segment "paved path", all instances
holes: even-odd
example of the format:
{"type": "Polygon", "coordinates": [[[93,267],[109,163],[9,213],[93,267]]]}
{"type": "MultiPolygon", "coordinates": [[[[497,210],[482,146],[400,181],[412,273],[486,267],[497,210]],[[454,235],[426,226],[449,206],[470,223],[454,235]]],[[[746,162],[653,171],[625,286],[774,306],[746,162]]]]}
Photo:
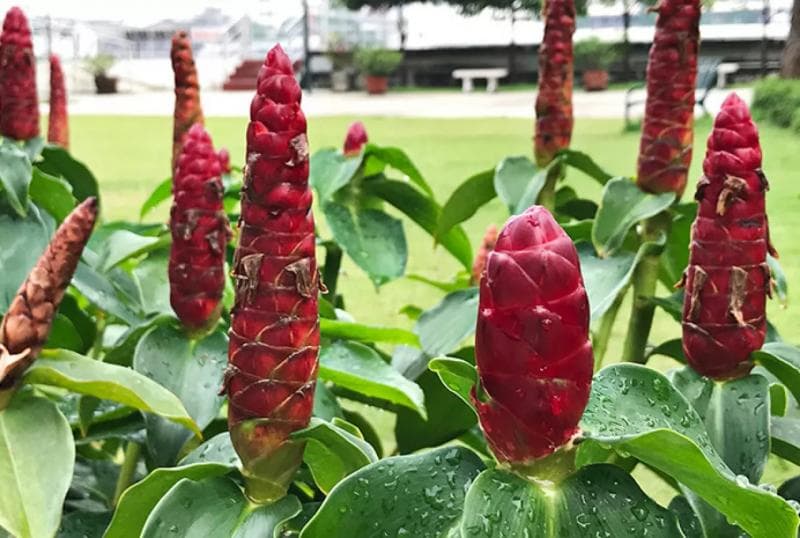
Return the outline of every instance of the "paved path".
{"type": "MultiPolygon", "coordinates": [[[[309,117],[332,116],[377,116],[437,118],[464,118],[487,117],[532,118],[535,93],[522,91],[490,94],[478,91],[474,93],[436,92],[391,93],[381,96],[368,96],[361,92],[335,93],[324,90],[317,90],[304,96],[304,109],[309,117]]],[[[174,97],[170,91],[109,95],[75,95],[70,97],[69,108],[71,115],[135,115],[140,116],[173,115],[174,97]]],[[[581,118],[622,118],[624,109],[624,91],[610,91],[590,93],[579,91],[574,94],[575,116],[581,118]]],[[[252,92],[203,91],[202,98],[205,116],[227,116],[240,117],[248,114],[252,92]]],[[[712,90],[707,100],[708,110],[714,114],[730,90],[712,90]]],[[[740,89],[736,92],[749,103],[752,96],[752,89],[740,89]]],[[[638,107],[633,113],[641,115],[643,107],[638,107]]]]}

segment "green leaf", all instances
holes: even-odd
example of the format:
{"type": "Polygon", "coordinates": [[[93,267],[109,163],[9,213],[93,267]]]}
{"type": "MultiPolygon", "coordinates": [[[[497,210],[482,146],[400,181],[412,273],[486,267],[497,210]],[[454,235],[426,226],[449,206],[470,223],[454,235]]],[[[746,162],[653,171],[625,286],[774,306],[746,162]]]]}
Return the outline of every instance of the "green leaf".
{"type": "Polygon", "coordinates": [[[71,185],[61,178],[52,176],[43,172],[37,168],[33,168],[32,179],[30,185],[30,196],[31,200],[55,218],[57,222],[61,222],[72,210],[75,206],[76,200],[72,194],[72,189],[71,185]]]}
{"type": "Polygon", "coordinates": [[[139,213],[140,220],[159,205],[170,198],[172,195],[172,177],[168,177],[160,183],[157,186],[151,193],[142,205],[139,213]]]}
{"type": "Polygon", "coordinates": [[[618,364],[603,369],[595,376],[589,403],[582,418],[581,427],[585,437],[637,459],[680,482],[726,516],[728,520],[756,537],[793,536],[800,522],[796,513],[787,503],[774,494],[750,484],[745,477],[737,477],[724,463],[713,447],[699,415],[662,374],[640,365],[618,364]]]}
{"type": "MultiPolygon", "coordinates": [[[[407,183],[399,181],[375,178],[365,182],[362,187],[364,192],[385,200],[410,218],[431,236],[435,237],[437,224],[441,215],[441,209],[431,196],[421,193],[407,183]]],[[[438,237],[438,242],[460,262],[465,269],[471,270],[472,258],[472,248],[468,237],[462,228],[458,226],[449,230],[445,235],[438,237]]]]}
{"type": "Polygon", "coordinates": [[[656,195],[644,192],[631,180],[627,178],[617,178],[608,182],[605,187],[602,200],[596,216],[592,233],[592,240],[600,256],[604,257],[610,255],[621,247],[628,232],[634,225],[640,221],[653,216],[668,208],[675,199],[675,193],[667,193],[656,195]]]}
{"type": "Polygon", "coordinates": [[[430,360],[429,369],[437,374],[445,386],[471,408],[472,407],[471,396],[471,391],[478,381],[477,371],[474,365],[461,359],[445,358],[438,358],[430,360]]]}
{"type": "Polygon", "coordinates": [[[72,512],[65,515],[62,519],[56,538],[79,538],[98,537],[102,536],[110,520],[111,516],[110,512],[72,512]]]}
{"type": "Polygon", "coordinates": [[[72,284],[83,296],[99,308],[132,326],[141,324],[142,320],[138,311],[127,297],[114,286],[108,276],[98,272],[88,264],[80,262],[73,277],[72,284]]]}
{"type": "Polygon", "coordinates": [[[412,409],[421,415],[425,415],[424,395],[419,386],[407,379],[385,362],[372,348],[356,342],[344,341],[337,341],[327,346],[323,346],[320,355],[319,378],[366,396],[383,400],[412,409]]]}
{"type": "Polygon", "coordinates": [[[340,481],[357,470],[378,460],[378,456],[372,446],[364,440],[331,423],[313,417],[310,424],[307,428],[294,433],[290,436],[295,439],[306,439],[307,442],[303,457],[311,472],[318,487],[326,494],[340,481]]]}
{"type": "Polygon", "coordinates": [[[688,265],[691,228],[696,216],[697,208],[697,202],[675,204],[672,209],[672,219],[670,230],[664,250],[661,256],[661,279],[665,286],[670,289],[681,280],[684,271],[688,265]]]}
{"type": "Polygon", "coordinates": [[[402,222],[377,209],[368,209],[356,208],[336,202],[323,203],[322,209],[335,240],[360,268],[364,270],[373,282],[378,286],[402,275],[405,270],[407,259],[407,247],[402,222]]]}
{"type": "Polygon", "coordinates": [[[0,210],[0,312],[5,312],[16,294],[20,286],[40,256],[47,247],[53,230],[53,220],[33,205],[29,204],[26,216],[22,217],[4,213],[0,210]]]}
{"type": "Polygon", "coordinates": [[[179,482],[160,500],[147,519],[141,534],[141,538],[161,538],[165,536],[198,536],[242,538],[253,537],[272,537],[283,523],[300,513],[301,507],[299,500],[293,496],[287,496],[271,504],[259,506],[250,504],[238,486],[231,480],[225,477],[217,476],[198,481],[184,479],[179,482]]]}
{"type": "Polygon", "coordinates": [[[770,415],[775,416],[785,416],[788,409],[789,401],[789,392],[783,384],[777,382],[770,384],[769,390],[770,415]]]}
{"type": "Polygon", "coordinates": [[[38,160],[45,145],[44,139],[40,136],[36,136],[36,137],[23,141],[22,146],[23,151],[27,154],[31,162],[38,160]]]}
{"type": "Polygon", "coordinates": [[[164,315],[149,319],[137,325],[130,326],[125,332],[120,335],[103,357],[103,362],[125,366],[131,366],[136,347],[141,337],[153,327],[156,326],[174,322],[174,317],[164,315]]]}
{"type": "Polygon", "coordinates": [[[309,177],[309,182],[316,191],[320,202],[324,203],[330,201],[336,192],[348,184],[359,169],[363,161],[363,154],[356,157],[346,157],[338,150],[331,148],[327,148],[318,151],[312,155],[310,160],[309,177]]]}
{"type": "Polygon", "coordinates": [[[196,449],[185,458],[178,467],[156,469],[140,481],[126,489],[120,498],[115,512],[104,538],[124,538],[140,535],[148,516],[161,498],[181,479],[197,480],[226,474],[238,466],[239,460],[230,442],[229,434],[225,432],[214,437],[196,449]]]}
{"type": "Polygon", "coordinates": [[[41,153],[43,160],[36,162],[34,166],[51,175],[62,177],[72,185],[73,195],[81,202],[91,196],[99,197],[98,183],[96,179],[88,168],[81,162],[73,158],[68,151],[60,147],[48,144],[43,148],[41,153]]]}
{"type": "Polygon", "coordinates": [[[477,319],[479,295],[477,288],[469,288],[450,293],[443,298],[441,302],[423,313],[418,320],[414,329],[418,335],[423,350],[430,356],[444,355],[453,351],[458,348],[462,341],[474,333],[477,319]]]}
{"type": "Polygon", "coordinates": [[[772,452],[778,456],[797,465],[800,465],[800,420],[794,418],[780,417],[772,416],[770,425],[772,446],[771,447],[772,452]]]}
{"type": "MultiPolygon", "coordinates": [[[[168,266],[170,254],[170,248],[160,248],[161,240],[159,244],[153,244],[154,250],[150,251],[145,258],[138,261],[132,271],[132,275],[141,284],[141,304],[143,312],[150,314],[170,315],[173,319],[175,315],[170,302],[170,287],[168,266]]],[[[168,240],[169,236],[162,236],[162,240],[168,240]]],[[[230,279],[226,279],[226,288],[230,283],[230,279]]],[[[230,274],[226,267],[225,275],[230,274]]]]}
{"type": "Polygon", "coordinates": [[[45,349],[66,349],[80,353],[85,351],[83,340],[75,327],[67,317],[61,314],[57,314],[53,320],[50,332],[44,346],[45,349]]]}
{"type": "Polygon", "coordinates": [[[494,170],[488,170],[471,177],[456,188],[442,208],[441,215],[436,229],[435,238],[442,238],[454,227],[468,219],[476,213],[478,209],[496,197],[496,193],[494,185],[494,170]]]}
{"type": "Polygon", "coordinates": [[[762,366],[784,384],[796,400],[800,401],[800,349],[784,342],[771,342],[763,345],[762,349],[753,353],[752,358],[755,363],[762,366]]]}
{"type": "Polygon", "coordinates": [[[368,144],[363,153],[365,158],[370,157],[378,159],[387,165],[403,173],[415,184],[419,187],[432,198],[433,196],[433,191],[406,153],[402,149],[394,147],[383,147],[372,144],[368,144]]]}
{"type": "Polygon", "coordinates": [[[54,404],[45,399],[34,397],[28,392],[20,392],[15,395],[6,409],[0,411],[0,476],[2,483],[0,490],[0,526],[17,538],[50,538],[58,530],[64,500],[72,478],[75,454],[71,430],[67,421],[54,404]]]}
{"type": "Polygon", "coordinates": [[[682,532],[686,538],[706,538],[706,534],[703,530],[701,522],[685,497],[677,496],[672,499],[669,505],[669,510],[673,512],[677,518],[682,532]]]}
{"type": "Polygon", "coordinates": [[[43,384],[61,387],[78,393],[110,400],[147,412],[154,413],[186,426],[199,435],[200,431],[176,396],[153,381],[130,369],[94,360],[66,350],[45,350],[25,374],[25,382],[30,383],[43,384]]]}
{"type": "Polygon", "coordinates": [[[117,230],[111,234],[97,253],[98,257],[98,261],[95,267],[101,271],[106,272],[124,261],[162,247],[170,243],[171,238],[168,234],[161,237],[152,237],[144,236],[125,230],[117,230]]]}
{"type": "Polygon", "coordinates": [[[464,516],[461,522],[461,536],[480,538],[557,537],[561,538],[599,536],[619,537],[626,536],[642,536],[672,538],[681,535],[675,517],[646,496],[630,475],[617,466],[601,464],[584,467],[558,483],[530,481],[508,471],[500,469],[484,470],[469,489],[464,504],[464,516]]]}
{"type": "Polygon", "coordinates": [[[31,162],[27,154],[16,144],[6,141],[0,145],[0,183],[5,193],[5,197],[9,204],[19,216],[25,217],[27,213],[29,188],[31,182],[32,168],[31,162]]]}
{"type": "Polygon", "coordinates": [[[604,170],[586,153],[579,151],[567,149],[561,151],[558,155],[562,156],[564,164],[577,169],[599,182],[601,185],[605,185],[615,177],[604,170]]]}
{"type": "Polygon", "coordinates": [[[784,498],[794,500],[800,502],[800,477],[795,477],[788,480],[781,485],[778,489],[778,494],[784,498]]]}
{"type": "Polygon", "coordinates": [[[318,417],[324,420],[331,421],[337,417],[341,418],[343,414],[342,410],[335,395],[327,387],[324,383],[317,383],[314,393],[313,416],[318,417]]]}
{"type": "Polygon", "coordinates": [[[672,358],[683,364],[687,364],[687,360],[683,352],[682,342],[682,338],[676,338],[662,343],[651,350],[650,351],[647,356],[648,358],[655,355],[660,355],[672,358]]]}
{"type": "Polygon", "coordinates": [[[781,304],[785,307],[788,299],[788,284],[786,275],[779,261],[774,257],[770,255],[767,255],[767,260],[770,270],[772,278],[775,283],[774,289],[776,293],[777,297],[781,304]]]}
{"type": "Polygon", "coordinates": [[[507,157],[500,162],[495,169],[494,188],[497,195],[507,206],[510,214],[520,213],[530,205],[529,200],[535,201],[539,192],[544,185],[547,176],[546,169],[540,170],[528,157],[520,156],[507,157]]]}
{"type": "Polygon", "coordinates": [[[376,342],[395,344],[405,344],[413,346],[419,346],[419,340],[416,334],[403,329],[373,326],[351,322],[327,319],[320,319],[320,329],[322,337],[353,340],[365,342],[369,343],[376,342]]]}
{"type": "MultiPolygon", "coordinates": [[[[223,373],[227,364],[228,339],[222,331],[216,331],[199,340],[193,340],[187,337],[183,331],[173,326],[161,326],[155,328],[143,336],[136,348],[132,366],[138,372],[154,381],[177,396],[199,429],[203,430],[218,414],[224,399],[218,392],[223,383],[223,373]]],[[[160,467],[173,464],[182,447],[192,437],[192,432],[181,426],[157,416],[147,415],[145,419],[147,427],[147,446],[153,464],[160,467]]]]}
{"type": "Polygon", "coordinates": [[[418,455],[402,456],[382,460],[361,469],[340,482],[331,492],[315,515],[300,534],[301,538],[347,538],[377,536],[374,526],[377,522],[381,533],[386,536],[433,537],[446,537],[451,528],[458,523],[467,488],[485,466],[471,450],[459,447],[445,447],[418,455]]]}

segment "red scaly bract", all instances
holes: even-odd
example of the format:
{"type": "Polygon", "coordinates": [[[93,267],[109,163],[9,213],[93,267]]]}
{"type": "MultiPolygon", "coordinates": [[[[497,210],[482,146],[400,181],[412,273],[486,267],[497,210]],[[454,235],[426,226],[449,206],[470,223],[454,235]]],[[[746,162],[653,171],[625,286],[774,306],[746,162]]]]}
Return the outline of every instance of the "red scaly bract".
{"type": "Polygon", "coordinates": [[[179,319],[190,332],[201,332],[215,324],[221,312],[221,300],[225,283],[224,264],[226,247],[229,237],[229,228],[223,206],[222,164],[212,145],[212,140],[201,124],[195,124],[188,132],[176,165],[173,181],[173,200],[170,223],[172,242],[169,265],[170,295],[171,304],[179,319]]]}
{"type": "Polygon", "coordinates": [[[291,62],[279,45],[269,52],[259,73],[257,94],[252,101],[247,136],[247,161],[242,198],[240,236],[233,269],[236,288],[236,301],[232,313],[228,370],[226,384],[229,401],[229,426],[233,443],[244,464],[245,474],[251,478],[251,496],[281,496],[302,458],[302,444],[287,439],[291,433],[306,426],[311,416],[318,365],[319,330],[318,311],[318,275],[315,257],[314,219],[311,210],[312,194],[308,184],[309,167],[305,117],[300,106],[301,90],[294,76],[291,62]],[[257,487],[274,490],[266,493],[254,491],[257,487]]]}
{"type": "Polygon", "coordinates": [[[50,103],[48,125],[48,141],[65,148],[69,148],[69,138],[67,104],[67,97],[63,71],[59,57],[55,55],[51,55],[50,60],[50,103]]]}
{"type": "Polygon", "coordinates": [[[367,131],[364,125],[361,121],[353,122],[348,129],[343,148],[344,155],[350,157],[358,155],[368,141],[367,131]]]}
{"type": "Polygon", "coordinates": [[[544,207],[533,206],[524,213],[510,219],[500,234],[494,249],[490,254],[481,281],[475,352],[481,388],[473,391],[472,398],[488,441],[498,460],[520,464],[547,456],[569,441],[578,432],[578,424],[588,400],[593,369],[593,356],[589,335],[589,307],[576,250],[571,240],[544,207]]]}
{"type": "Polygon", "coordinates": [[[691,163],[699,34],[700,0],[661,0],[655,9],[658,13],[654,40],[650,50],[647,71],[647,93],[637,170],[637,183],[643,190],[654,193],[674,192],[679,197],[683,194],[687,181],[688,168],[691,163]]]}
{"type": "Polygon", "coordinates": [[[535,144],[534,151],[537,164],[544,166],[551,162],[557,152],[569,147],[573,125],[572,101],[573,79],[573,51],[572,38],[575,28],[575,9],[574,0],[546,0],[543,9],[542,17],[545,22],[544,37],[539,49],[539,89],[535,105],[536,115],[535,144]]]}
{"type": "Polygon", "coordinates": [[[197,123],[203,124],[204,119],[200,101],[200,90],[197,71],[193,56],[190,39],[185,31],[178,31],[173,35],[171,49],[171,58],[174,77],[175,106],[174,111],[173,144],[173,152],[172,169],[174,173],[183,140],[190,128],[197,123]]]}
{"type": "Polygon", "coordinates": [[[31,34],[27,19],[20,8],[12,7],[6,14],[0,39],[0,132],[2,136],[18,140],[27,140],[39,136],[39,114],[35,72],[35,59],[32,48],[31,34]]]}
{"type": "Polygon", "coordinates": [[[751,352],[760,349],[765,339],[766,331],[765,302],[771,286],[770,273],[766,260],[767,253],[773,251],[769,241],[768,221],[765,211],[765,193],[769,185],[761,170],[762,157],[757,130],[743,101],[733,93],[725,101],[714,123],[703,164],[704,177],[699,182],[696,197],[699,204],[698,214],[693,226],[689,265],[685,275],[685,297],[683,313],[683,349],[690,365],[701,374],[719,379],[740,377],[748,373],[754,365],[749,359],[751,352]]]}
{"type": "Polygon", "coordinates": [[[493,250],[497,240],[498,234],[498,229],[494,224],[490,224],[487,228],[481,244],[477,252],[473,261],[472,272],[472,283],[479,283],[483,273],[489,253],[493,250]]]}

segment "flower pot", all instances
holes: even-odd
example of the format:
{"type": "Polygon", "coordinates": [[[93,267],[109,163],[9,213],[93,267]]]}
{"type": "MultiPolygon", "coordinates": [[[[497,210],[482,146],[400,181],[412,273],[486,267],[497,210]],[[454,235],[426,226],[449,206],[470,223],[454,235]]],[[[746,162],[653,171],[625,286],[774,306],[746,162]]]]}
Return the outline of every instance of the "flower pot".
{"type": "Polygon", "coordinates": [[[368,93],[373,95],[386,93],[388,89],[388,77],[382,76],[367,75],[365,78],[365,83],[366,89],[368,93]]]}
{"type": "Polygon", "coordinates": [[[331,72],[331,86],[333,91],[338,92],[345,92],[350,89],[349,78],[349,73],[345,70],[339,70],[331,72]]]}
{"type": "Polygon", "coordinates": [[[115,77],[109,77],[106,75],[96,75],[95,80],[96,90],[98,94],[112,94],[117,93],[117,85],[118,79],[115,77]]]}
{"type": "Polygon", "coordinates": [[[601,91],[607,89],[609,81],[609,73],[605,70],[593,70],[585,70],[582,76],[583,87],[587,91],[601,91]]]}

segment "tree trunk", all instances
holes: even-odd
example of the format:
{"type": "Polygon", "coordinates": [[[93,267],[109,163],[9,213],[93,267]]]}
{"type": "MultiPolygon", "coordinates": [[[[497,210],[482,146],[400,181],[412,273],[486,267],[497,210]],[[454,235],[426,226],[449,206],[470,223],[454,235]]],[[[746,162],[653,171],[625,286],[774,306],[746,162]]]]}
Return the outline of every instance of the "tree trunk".
{"type": "Polygon", "coordinates": [[[785,78],[800,78],[800,0],[794,0],[792,10],[791,24],[790,31],[783,53],[782,64],[782,76],[785,78]]]}

